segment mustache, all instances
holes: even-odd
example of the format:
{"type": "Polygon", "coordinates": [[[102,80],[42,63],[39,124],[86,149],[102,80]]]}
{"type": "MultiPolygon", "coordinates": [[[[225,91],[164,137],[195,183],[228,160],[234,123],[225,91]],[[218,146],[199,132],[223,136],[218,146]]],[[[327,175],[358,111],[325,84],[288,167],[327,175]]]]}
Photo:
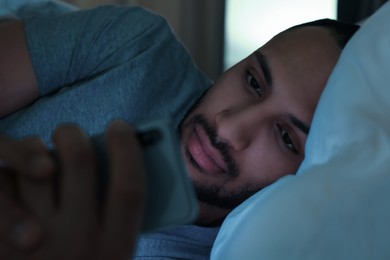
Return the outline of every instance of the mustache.
{"type": "Polygon", "coordinates": [[[221,141],[218,136],[216,129],[212,127],[204,116],[200,114],[195,114],[188,124],[189,125],[200,125],[204,130],[209,139],[211,144],[215,149],[219,151],[223,159],[227,166],[227,171],[228,181],[238,177],[239,173],[239,169],[237,165],[231,155],[229,151],[229,145],[225,142],[221,141]]]}

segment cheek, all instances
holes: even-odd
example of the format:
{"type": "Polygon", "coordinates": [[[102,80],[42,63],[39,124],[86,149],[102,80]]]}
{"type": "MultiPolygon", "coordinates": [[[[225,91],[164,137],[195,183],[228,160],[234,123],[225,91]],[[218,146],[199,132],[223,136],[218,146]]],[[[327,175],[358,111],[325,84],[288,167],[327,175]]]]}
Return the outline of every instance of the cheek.
{"type": "Polygon", "coordinates": [[[242,84],[236,78],[232,77],[225,77],[212,86],[210,90],[205,94],[196,112],[204,114],[214,115],[221,111],[226,110],[233,106],[240,100],[243,98],[243,92],[240,88],[242,84]]]}
{"type": "Polygon", "coordinates": [[[247,151],[238,158],[241,171],[240,170],[241,176],[246,181],[251,181],[263,185],[268,185],[282,177],[289,174],[295,173],[299,165],[301,160],[288,155],[283,154],[279,147],[269,139],[262,142],[257,142],[257,145],[253,144],[247,151]]]}

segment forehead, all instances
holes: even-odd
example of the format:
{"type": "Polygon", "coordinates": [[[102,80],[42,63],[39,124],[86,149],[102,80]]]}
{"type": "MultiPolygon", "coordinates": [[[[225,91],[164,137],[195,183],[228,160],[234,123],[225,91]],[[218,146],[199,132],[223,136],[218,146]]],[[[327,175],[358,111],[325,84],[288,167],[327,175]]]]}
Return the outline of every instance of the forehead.
{"type": "Polygon", "coordinates": [[[268,64],[272,74],[273,83],[275,91],[279,90],[281,94],[285,93],[287,101],[290,100],[301,105],[304,110],[313,112],[318,102],[318,100],[335,65],[339,57],[341,51],[328,30],[320,27],[304,27],[279,34],[258,50],[267,58],[268,64]]]}

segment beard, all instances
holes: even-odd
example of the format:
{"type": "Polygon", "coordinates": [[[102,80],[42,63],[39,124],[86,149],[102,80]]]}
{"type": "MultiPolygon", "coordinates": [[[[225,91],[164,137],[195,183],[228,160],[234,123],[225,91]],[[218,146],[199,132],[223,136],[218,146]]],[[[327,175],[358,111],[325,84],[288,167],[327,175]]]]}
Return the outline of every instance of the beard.
{"type": "Polygon", "coordinates": [[[208,185],[204,183],[196,182],[198,181],[193,180],[194,187],[197,195],[198,200],[211,206],[215,206],[222,209],[232,210],[235,208],[248,198],[254,194],[262,188],[254,184],[248,183],[239,187],[238,187],[224,195],[220,195],[220,192],[223,187],[222,185],[208,185]]]}
{"type": "MultiPolygon", "coordinates": [[[[252,183],[247,183],[226,192],[224,187],[228,184],[232,184],[240,175],[240,170],[237,164],[229,152],[229,145],[219,140],[218,141],[218,136],[215,128],[211,126],[203,115],[189,113],[188,117],[186,117],[187,121],[181,124],[179,130],[183,140],[183,132],[186,128],[190,128],[196,125],[202,127],[209,139],[211,144],[221,155],[228,169],[221,174],[221,180],[219,184],[211,184],[204,181],[198,181],[190,175],[194,187],[197,195],[198,201],[206,204],[212,206],[222,209],[232,210],[263,187],[252,183]]],[[[196,169],[201,172],[205,172],[204,171],[191,156],[189,152],[185,150],[184,155],[189,163],[196,169]]],[[[195,105],[191,112],[201,103],[201,99],[195,105]]]]}

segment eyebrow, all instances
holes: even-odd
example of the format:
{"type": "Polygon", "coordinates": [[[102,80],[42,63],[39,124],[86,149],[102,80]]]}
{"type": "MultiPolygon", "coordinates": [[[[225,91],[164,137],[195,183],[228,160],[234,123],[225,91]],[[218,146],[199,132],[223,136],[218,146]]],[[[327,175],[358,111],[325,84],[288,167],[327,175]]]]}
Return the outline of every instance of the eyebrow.
{"type": "Polygon", "coordinates": [[[257,61],[263,72],[267,85],[271,87],[272,85],[273,80],[271,71],[267,58],[260,50],[256,50],[254,53],[255,56],[257,61]]]}
{"type": "Polygon", "coordinates": [[[310,127],[302,121],[292,114],[288,114],[288,117],[292,123],[293,124],[300,130],[305,134],[308,135],[309,131],[310,131],[310,127]]]}

